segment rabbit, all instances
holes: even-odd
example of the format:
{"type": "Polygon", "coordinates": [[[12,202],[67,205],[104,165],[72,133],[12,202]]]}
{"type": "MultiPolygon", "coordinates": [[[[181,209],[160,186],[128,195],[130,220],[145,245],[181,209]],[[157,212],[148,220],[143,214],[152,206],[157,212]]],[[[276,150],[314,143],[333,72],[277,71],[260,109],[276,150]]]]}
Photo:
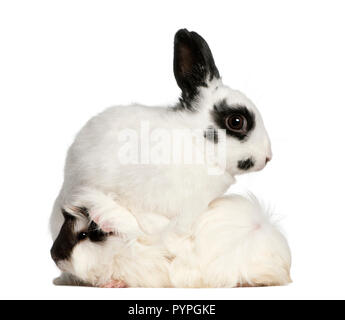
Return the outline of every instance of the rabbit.
{"type": "MultiPolygon", "coordinates": [[[[137,104],[111,107],[88,121],[78,134],[68,152],[66,161],[63,186],[55,202],[50,221],[50,227],[53,240],[56,238],[64,222],[60,209],[69,206],[88,207],[92,220],[109,221],[111,217],[118,234],[137,233],[137,223],[144,224],[147,218],[143,212],[154,212],[162,217],[162,220],[183,216],[183,220],[178,218],[182,232],[189,228],[197,215],[205,211],[211,201],[223,195],[228,188],[235,182],[235,175],[256,171],[263,169],[272,156],[270,140],[259,111],[245,95],[224,85],[207,42],[197,33],[182,29],[175,34],[173,67],[176,80],[182,92],[179,102],[174,106],[149,107],[137,104]],[[197,155],[206,156],[206,151],[200,147],[200,142],[219,148],[222,157],[211,157],[208,163],[190,163],[184,160],[167,163],[154,161],[153,150],[146,151],[147,139],[139,140],[147,133],[154,141],[160,129],[173,136],[177,132],[182,132],[190,143],[186,149],[180,150],[183,156],[193,149],[197,155]],[[135,151],[139,151],[139,156],[126,143],[129,138],[138,139],[135,151]]],[[[152,228],[159,230],[159,225],[152,228]]],[[[179,153],[174,151],[172,157],[179,153]]]]}
{"type": "Polygon", "coordinates": [[[98,287],[116,288],[133,287],[217,288],[222,287],[285,285],[291,282],[290,274],[291,258],[289,247],[284,237],[254,197],[247,198],[239,195],[222,196],[211,202],[207,210],[197,217],[192,229],[185,233],[176,232],[175,225],[167,221],[161,232],[151,234],[141,233],[124,236],[116,233],[116,225],[112,226],[110,221],[108,227],[113,230],[106,233],[95,226],[85,209],[75,208],[69,212],[63,211],[64,223],[60,233],[51,250],[52,257],[61,270],[74,276],[80,283],[98,287]]]}

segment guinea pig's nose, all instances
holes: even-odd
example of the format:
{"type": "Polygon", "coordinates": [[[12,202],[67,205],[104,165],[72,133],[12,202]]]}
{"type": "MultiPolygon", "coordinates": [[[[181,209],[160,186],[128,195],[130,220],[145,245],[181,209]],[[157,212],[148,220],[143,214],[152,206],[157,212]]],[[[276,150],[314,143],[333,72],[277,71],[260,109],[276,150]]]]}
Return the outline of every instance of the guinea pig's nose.
{"type": "Polygon", "coordinates": [[[271,159],[271,157],[266,157],[265,164],[267,164],[271,159]]]}
{"type": "Polygon", "coordinates": [[[51,254],[51,256],[55,263],[56,263],[60,260],[58,256],[55,251],[56,250],[52,250],[55,248],[52,248],[50,252],[51,254]]]}

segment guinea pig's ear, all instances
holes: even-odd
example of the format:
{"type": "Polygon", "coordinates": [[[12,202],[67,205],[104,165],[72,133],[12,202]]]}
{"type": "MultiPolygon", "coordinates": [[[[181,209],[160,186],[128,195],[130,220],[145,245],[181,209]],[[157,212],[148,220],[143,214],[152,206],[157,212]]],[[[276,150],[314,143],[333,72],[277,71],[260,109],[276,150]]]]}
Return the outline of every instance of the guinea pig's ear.
{"type": "Polygon", "coordinates": [[[174,72],[177,83],[182,91],[182,100],[189,103],[196,96],[198,92],[197,88],[201,86],[206,87],[208,82],[215,78],[220,78],[218,70],[216,66],[210,49],[206,41],[199,35],[195,32],[190,32],[186,29],[181,29],[176,33],[174,43],[174,72]]]}
{"type": "Polygon", "coordinates": [[[87,218],[89,218],[89,216],[88,209],[84,207],[80,207],[71,205],[68,207],[69,213],[66,209],[68,208],[64,208],[63,211],[63,213],[66,219],[65,213],[66,214],[73,216],[79,216],[87,218]]]}

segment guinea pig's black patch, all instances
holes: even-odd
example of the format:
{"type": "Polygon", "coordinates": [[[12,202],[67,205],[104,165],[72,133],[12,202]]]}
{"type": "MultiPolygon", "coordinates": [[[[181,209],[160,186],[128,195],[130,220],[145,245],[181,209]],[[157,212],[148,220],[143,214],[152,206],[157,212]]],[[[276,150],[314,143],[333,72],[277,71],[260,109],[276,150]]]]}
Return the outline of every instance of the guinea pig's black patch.
{"type": "Polygon", "coordinates": [[[217,144],[219,140],[218,136],[218,132],[217,132],[216,128],[212,127],[208,127],[204,132],[204,138],[208,140],[217,144]]]}
{"type": "Polygon", "coordinates": [[[89,226],[87,233],[88,234],[88,238],[93,242],[101,242],[106,240],[106,238],[109,234],[102,231],[95,222],[92,221],[89,226]]]}
{"type": "Polygon", "coordinates": [[[213,110],[210,111],[214,122],[222,129],[225,129],[227,135],[234,137],[241,141],[245,139],[255,127],[255,114],[247,109],[247,107],[240,105],[227,105],[226,100],[222,100],[222,101],[215,105],[214,106],[213,110]],[[243,116],[246,120],[246,128],[245,132],[239,132],[233,131],[228,128],[226,124],[226,119],[230,116],[234,115],[238,115],[243,116]]]}
{"type": "Polygon", "coordinates": [[[251,158],[247,158],[249,159],[243,160],[238,161],[238,163],[237,167],[241,170],[248,170],[254,166],[255,164],[254,160],[251,158]]]}
{"type": "MultiPolygon", "coordinates": [[[[69,259],[73,250],[73,249],[78,242],[88,239],[93,242],[100,242],[105,241],[107,236],[111,234],[102,231],[95,222],[92,221],[89,225],[87,230],[81,231],[77,234],[74,229],[74,226],[77,218],[71,215],[63,209],[62,213],[65,219],[58,236],[55,241],[51,249],[51,255],[52,259],[56,262],[69,259]]],[[[86,208],[79,208],[78,212],[79,212],[88,217],[88,212],[86,208]]]]}
{"type": "Polygon", "coordinates": [[[52,259],[56,262],[63,260],[65,260],[69,258],[74,247],[77,244],[78,240],[75,234],[74,230],[74,226],[76,218],[68,213],[62,209],[62,213],[64,216],[65,220],[61,228],[60,232],[53,245],[51,249],[51,255],[52,259]]]}

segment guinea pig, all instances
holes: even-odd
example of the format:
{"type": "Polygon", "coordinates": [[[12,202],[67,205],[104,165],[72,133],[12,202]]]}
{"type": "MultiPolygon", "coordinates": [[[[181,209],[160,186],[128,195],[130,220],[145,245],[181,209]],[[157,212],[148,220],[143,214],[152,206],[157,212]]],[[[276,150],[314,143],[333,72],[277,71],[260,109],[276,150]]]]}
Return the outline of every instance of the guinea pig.
{"type": "Polygon", "coordinates": [[[154,212],[170,219],[178,215],[191,216],[182,221],[187,228],[194,221],[194,217],[205,211],[211,201],[223,195],[230,185],[234,183],[236,175],[263,169],[272,156],[270,140],[260,113],[251,100],[242,93],[227,86],[223,82],[207,42],[197,33],[182,29],[175,34],[173,68],[176,81],[182,92],[179,102],[174,106],[149,107],[138,104],[111,107],[88,121],[78,134],[68,152],[65,168],[64,183],[56,200],[51,218],[51,233],[55,240],[64,221],[60,209],[71,205],[90,208],[90,214],[105,219],[112,214],[117,217],[116,226],[118,232],[126,233],[135,226],[130,211],[138,216],[144,212],[154,212]]]}
{"type": "MultiPolygon", "coordinates": [[[[167,267],[169,261],[166,257],[167,253],[157,242],[155,245],[149,245],[145,242],[144,237],[140,238],[140,233],[130,235],[118,234],[115,230],[106,232],[102,231],[94,222],[89,219],[88,211],[84,208],[69,208],[63,209],[61,213],[64,217],[64,221],[61,230],[52,247],[51,252],[52,257],[58,267],[64,274],[59,279],[55,280],[56,284],[72,285],[77,284],[105,287],[124,287],[129,286],[164,287],[169,286],[167,267]],[[66,273],[72,275],[73,277],[66,276],[66,273]]],[[[111,228],[110,222],[107,227],[111,228]]]]}
{"type": "MultiPolygon", "coordinates": [[[[51,250],[52,257],[60,269],[72,275],[82,283],[100,287],[152,287],[207,288],[249,286],[284,285],[291,282],[290,275],[291,257],[288,245],[284,237],[255,198],[249,198],[233,195],[216,199],[209,206],[207,210],[198,217],[190,231],[184,234],[177,230],[175,223],[167,223],[160,232],[153,234],[142,232],[128,236],[117,234],[113,225],[113,232],[103,232],[91,221],[85,209],[75,209],[69,212],[63,210],[64,224],[51,250]]],[[[111,221],[107,226],[111,229],[111,221]]]]}

